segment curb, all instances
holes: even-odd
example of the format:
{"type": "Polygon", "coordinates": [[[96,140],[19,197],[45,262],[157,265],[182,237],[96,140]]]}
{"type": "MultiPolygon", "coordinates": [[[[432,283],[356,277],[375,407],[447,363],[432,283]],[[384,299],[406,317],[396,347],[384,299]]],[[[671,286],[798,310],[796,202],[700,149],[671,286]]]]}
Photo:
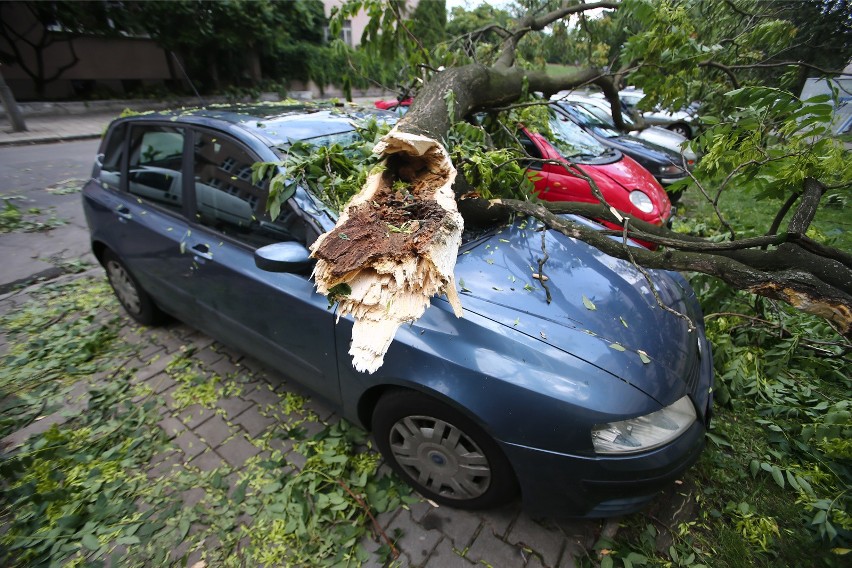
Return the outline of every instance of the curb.
{"type": "Polygon", "coordinates": [[[81,140],[101,138],[102,134],[95,134],[59,135],[49,135],[17,140],[4,140],[0,139],[0,147],[11,146],[18,146],[42,144],[81,140]]]}

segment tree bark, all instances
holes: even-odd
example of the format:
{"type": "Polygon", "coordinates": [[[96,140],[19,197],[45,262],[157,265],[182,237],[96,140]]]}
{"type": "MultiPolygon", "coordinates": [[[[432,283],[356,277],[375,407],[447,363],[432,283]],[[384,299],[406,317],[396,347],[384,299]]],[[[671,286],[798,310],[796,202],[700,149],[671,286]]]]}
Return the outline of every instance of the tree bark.
{"type": "Polygon", "coordinates": [[[12,125],[14,132],[22,132],[27,130],[24,118],[11,90],[6,83],[2,73],[2,69],[0,69],[0,98],[12,125]]]}

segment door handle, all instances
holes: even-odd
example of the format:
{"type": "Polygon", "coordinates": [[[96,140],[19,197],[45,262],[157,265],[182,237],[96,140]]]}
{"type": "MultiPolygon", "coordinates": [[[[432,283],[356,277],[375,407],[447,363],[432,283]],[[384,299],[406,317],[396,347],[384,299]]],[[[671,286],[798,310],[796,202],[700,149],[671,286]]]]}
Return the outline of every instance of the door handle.
{"type": "Polygon", "coordinates": [[[199,243],[191,247],[191,249],[197,260],[201,259],[212,260],[213,256],[211,251],[209,245],[203,243],[199,243]]]}
{"type": "Polygon", "coordinates": [[[132,219],[132,214],[127,206],[120,204],[115,209],[116,214],[120,219],[125,221],[132,219]]]}

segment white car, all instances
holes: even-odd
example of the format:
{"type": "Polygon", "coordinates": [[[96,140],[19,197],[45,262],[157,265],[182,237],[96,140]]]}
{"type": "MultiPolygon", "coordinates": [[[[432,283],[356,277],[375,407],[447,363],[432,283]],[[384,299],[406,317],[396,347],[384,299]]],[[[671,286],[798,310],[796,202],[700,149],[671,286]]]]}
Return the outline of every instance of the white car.
{"type": "MultiPolygon", "coordinates": [[[[654,126],[661,126],[666,129],[690,139],[695,135],[693,122],[694,118],[694,113],[689,106],[683,110],[671,111],[658,109],[642,112],[642,117],[647,124],[654,126]]],[[[618,92],[623,105],[627,107],[627,109],[632,111],[645,96],[643,91],[639,89],[629,87],[618,92]]]]}

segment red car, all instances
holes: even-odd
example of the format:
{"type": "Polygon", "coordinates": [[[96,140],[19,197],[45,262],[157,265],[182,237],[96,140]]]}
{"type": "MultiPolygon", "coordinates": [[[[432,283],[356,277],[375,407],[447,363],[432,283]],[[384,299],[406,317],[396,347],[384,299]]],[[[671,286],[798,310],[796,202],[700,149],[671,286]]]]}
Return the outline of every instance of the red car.
{"type": "Polygon", "coordinates": [[[384,100],[378,100],[374,102],[375,107],[382,110],[396,110],[400,107],[407,107],[411,105],[413,98],[409,97],[401,100],[396,99],[384,100]]]}
{"type": "Polygon", "coordinates": [[[607,203],[619,211],[628,213],[647,222],[660,226],[667,224],[672,214],[672,206],[664,189],[650,173],[635,161],[617,150],[605,147],[574,123],[566,118],[554,115],[551,119],[550,124],[554,139],[550,141],[541,135],[522,128],[518,135],[523,147],[532,158],[571,163],[567,172],[565,166],[555,163],[530,162],[529,171],[535,173],[534,184],[539,198],[549,201],[599,202],[587,181],[568,172],[573,171],[579,173],[574,163],[596,183],[607,203]]]}
{"type": "MultiPolygon", "coordinates": [[[[617,150],[603,146],[593,137],[572,121],[554,112],[549,123],[554,137],[553,142],[523,127],[517,136],[531,158],[576,164],[596,183],[607,203],[619,211],[628,213],[640,219],[659,226],[667,224],[672,215],[672,205],[666,192],[652,174],[633,159],[617,150]]],[[[564,166],[553,163],[531,162],[528,169],[535,174],[534,188],[540,198],[549,201],[598,202],[590,186],[583,178],[569,173],[564,166]]],[[[376,108],[387,109],[406,108],[411,104],[412,98],[400,100],[375,101],[376,108]]],[[[604,222],[609,228],[618,229],[622,227],[604,222]]],[[[569,170],[579,173],[576,167],[569,166],[569,170]]]]}

